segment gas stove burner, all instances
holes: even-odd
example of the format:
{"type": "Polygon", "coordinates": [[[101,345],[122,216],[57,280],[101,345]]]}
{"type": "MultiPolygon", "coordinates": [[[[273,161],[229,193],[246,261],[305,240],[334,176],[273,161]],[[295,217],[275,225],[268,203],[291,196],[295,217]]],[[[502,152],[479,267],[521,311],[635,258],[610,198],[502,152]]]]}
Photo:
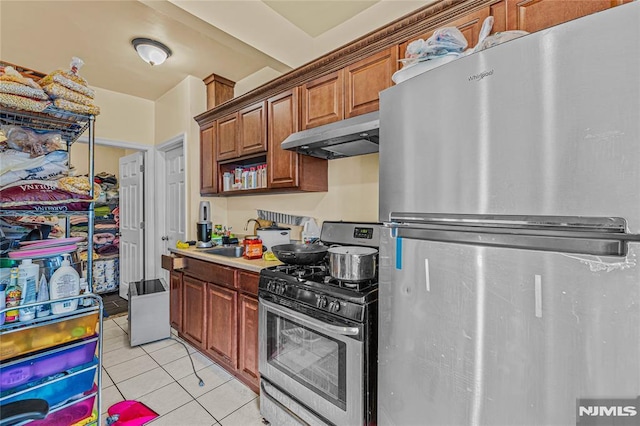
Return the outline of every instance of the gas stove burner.
{"type": "Polygon", "coordinates": [[[312,279],[325,276],[328,269],[326,265],[322,264],[323,265],[283,265],[276,267],[275,271],[294,277],[300,281],[308,280],[312,279]]]}
{"type": "Polygon", "coordinates": [[[341,280],[334,278],[330,276],[324,276],[324,282],[325,284],[334,286],[339,287],[360,291],[364,290],[372,286],[376,283],[376,280],[368,280],[356,282],[341,280]]]}

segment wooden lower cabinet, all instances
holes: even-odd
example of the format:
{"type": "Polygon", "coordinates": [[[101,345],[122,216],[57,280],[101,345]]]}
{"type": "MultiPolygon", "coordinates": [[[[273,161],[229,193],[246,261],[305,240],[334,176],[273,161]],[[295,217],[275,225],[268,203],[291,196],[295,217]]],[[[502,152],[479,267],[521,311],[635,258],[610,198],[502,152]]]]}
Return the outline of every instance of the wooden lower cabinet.
{"type": "Polygon", "coordinates": [[[207,331],[206,351],[221,362],[226,364],[235,370],[238,366],[237,323],[237,301],[238,295],[237,291],[210,283],[207,284],[207,313],[206,317],[207,331]]]}
{"type": "Polygon", "coordinates": [[[183,305],[182,301],[183,291],[183,280],[182,273],[172,271],[170,274],[170,325],[180,333],[182,332],[182,309],[183,305]]]}
{"type": "Polygon", "coordinates": [[[251,381],[259,382],[258,359],[259,352],[258,349],[258,298],[243,294],[240,294],[238,303],[239,315],[239,331],[238,329],[239,345],[238,370],[241,375],[251,381]]]}
{"type": "Polygon", "coordinates": [[[185,275],[183,277],[183,306],[182,329],[182,334],[185,338],[198,347],[204,347],[206,340],[206,325],[205,321],[206,307],[206,283],[198,279],[185,275]]]}
{"type": "Polygon", "coordinates": [[[258,288],[259,274],[244,270],[186,257],[171,258],[184,261],[180,264],[181,270],[168,269],[170,273],[170,322],[182,337],[248,386],[255,392],[259,394],[258,347],[258,288]]]}

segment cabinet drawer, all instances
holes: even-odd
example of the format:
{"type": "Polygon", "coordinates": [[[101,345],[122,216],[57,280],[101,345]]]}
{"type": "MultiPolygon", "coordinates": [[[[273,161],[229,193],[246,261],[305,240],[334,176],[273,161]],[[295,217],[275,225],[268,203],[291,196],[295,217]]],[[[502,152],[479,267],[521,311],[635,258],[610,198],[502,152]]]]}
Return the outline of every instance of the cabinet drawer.
{"type": "Polygon", "coordinates": [[[161,261],[162,269],[169,270],[167,271],[172,271],[176,269],[180,269],[184,268],[186,263],[186,259],[182,257],[177,257],[173,256],[161,255],[161,261]]]}
{"type": "Polygon", "coordinates": [[[258,294],[258,290],[259,274],[243,271],[239,271],[238,276],[238,287],[241,291],[249,293],[255,296],[258,294]]]}
{"type": "Polygon", "coordinates": [[[206,282],[210,282],[230,287],[236,287],[235,278],[235,270],[232,268],[192,258],[186,258],[186,265],[183,269],[183,273],[194,277],[206,282]]]}

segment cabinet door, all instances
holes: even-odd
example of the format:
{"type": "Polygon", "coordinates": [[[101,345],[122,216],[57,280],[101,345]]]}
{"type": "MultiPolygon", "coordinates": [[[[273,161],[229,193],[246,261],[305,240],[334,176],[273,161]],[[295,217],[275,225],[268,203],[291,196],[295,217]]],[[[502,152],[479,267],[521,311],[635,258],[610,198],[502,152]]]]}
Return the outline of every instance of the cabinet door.
{"type": "Polygon", "coordinates": [[[267,151],[267,119],[266,115],[267,111],[266,104],[266,100],[243,109],[239,111],[239,147],[238,156],[242,156],[250,154],[265,152],[267,151]]]}
{"type": "Polygon", "coordinates": [[[392,82],[391,77],[397,69],[397,49],[392,47],[350,65],[345,68],[345,118],[347,118],[374,111],[379,110],[379,92],[391,86],[392,82]]]}
{"type": "MultiPolygon", "coordinates": [[[[438,28],[455,26],[460,30],[465,37],[468,43],[468,48],[473,48],[477,44],[481,27],[484,20],[490,15],[492,8],[489,6],[475,12],[465,15],[450,22],[444,23],[438,28]]],[[[417,37],[413,38],[409,41],[400,44],[399,54],[399,58],[405,58],[406,48],[410,41],[418,39],[427,39],[433,35],[435,29],[417,37]]],[[[491,31],[495,33],[495,28],[491,31]]]]}
{"type": "Polygon", "coordinates": [[[200,347],[205,347],[206,327],[205,319],[206,311],[206,283],[184,274],[183,279],[183,305],[182,328],[182,332],[186,339],[200,347]]]}
{"type": "Polygon", "coordinates": [[[178,272],[170,272],[170,323],[180,334],[182,331],[182,295],[183,289],[182,278],[182,274],[178,272]]]}
{"type": "Polygon", "coordinates": [[[507,0],[507,22],[508,30],[521,30],[533,32],[575,19],[619,5],[628,2],[628,0],[576,0],[568,1],[546,0],[507,0]]]}
{"type": "Polygon", "coordinates": [[[239,319],[240,323],[239,336],[239,363],[238,368],[240,373],[248,379],[255,382],[257,387],[259,381],[258,358],[258,301],[256,298],[241,294],[239,297],[239,319]]]}
{"type": "Polygon", "coordinates": [[[239,270],[238,275],[238,289],[242,291],[250,294],[257,297],[258,293],[259,274],[242,270],[239,270]]]}
{"type": "Polygon", "coordinates": [[[283,150],[280,144],[290,135],[299,130],[298,113],[298,87],[292,89],[268,99],[267,103],[268,113],[268,143],[269,147],[268,154],[268,188],[281,188],[294,187],[298,185],[298,168],[299,154],[291,151],[283,150]]]}
{"type": "Polygon", "coordinates": [[[207,338],[206,351],[217,359],[219,359],[235,369],[238,365],[237,358],[237,292],[211,283],[209,283],[206,297],[208,309],[207,322],[207,338]]]}
{"type": "Polygon", "coordinates": [[[216,121],[216,158],[218,161],[228,159],[236,158],[238,155],[238,113],[236,112],[221,118],[216,121]]]}
{"type": "Polygon", "coordinates": [[[217,168],[215,160],[215,125],[201,130],[200,139],[200,194],[213,194],[217,192],[217,168]]]}
{"type": "Polygon", "coordinates": [[[343,84],[343,70],[340,70],[308,82],[301,86],[301,102],[302,130],[315,127],[344,119],[343,84]]]}

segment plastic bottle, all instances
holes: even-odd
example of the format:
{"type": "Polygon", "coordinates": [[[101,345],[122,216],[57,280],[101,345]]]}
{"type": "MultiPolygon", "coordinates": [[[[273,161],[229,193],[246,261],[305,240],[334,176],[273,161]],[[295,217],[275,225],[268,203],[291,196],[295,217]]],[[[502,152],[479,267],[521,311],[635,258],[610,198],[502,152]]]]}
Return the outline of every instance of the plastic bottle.
{"type": "MultiPolygon", "coordinates": [[[[85,278],[84,276],[80,278],[80,294],[84,294],[87,295],[91,293],[90,289],[88,285],[86,277],[85,278]]],[[[85,307],[91,306],[92,302],[92,299],[87,297],[88,298],[85,298],[81,299],[81,304],[84,308],[85,307]]]]}
{"type": "MultiPolygon", "coordinates": [[[[75,269],[70,266],[69,254],[63,254],[65,257],[61,266],[52,274],[50,281],[50,295],[52,300],[80,295],[80,280],[79,275],[75,269]]],[[[51,309],[54,314],[61,314],[71,312],[77,309],[78,299],[63,302],[51,303],[51,309]]]]}
{"type": "Polygon", "coordinates": [[[302,240],[304,244],[312,244],[318,242],[320,237],[320,230],[317,225],[313,218],[309,218],[304,224],[302,234],[302,240]]]}
{"type": "MultiPolygon", "coordinates": [[[[22,291],[20,304],[22,305],[35,303],[37,295],[37,288],[39,272],[39,265],[32,263],[32,259],[24,259],[19,266],[18,270],[18,284],[22,291]]],[[[19,310],[19,321],[23,322],[35,319],[36,315],[36,306],[19,310]]]]}
{"type": "MultiPolygon", "coordinates": [[[[40,279],[40,282],[38,287],[37,302],[44,302],[50,300],[49,291],[49,287],[45,275],[43,274],[40,279]]],[[[50,304],[46,303],[42,303],[36,307],[36,314],[37,318],[44,317],[50,315],[51,311],[50,304]]]]}
{"type": "MultiPolygon", "coordinates": [[[[7,308],[14,307],[18,307],[20,303],[21,297],[21,289],[18,284],[18,267],[12,267],[10,273],[10,281],[8,286],[5,291],[6,299],[5,298],[7,308]]],[[[6,311],[6,315],[5,319],[6,323],[10,323],[17,322],[19,318],[19,313],[18,309],[6,311]]]]}
{"type": "Polygon", "coordinates": [[[267,166],[266,164],[262,166],[262,187],[265,188],[267,187],[267,166]]]}

